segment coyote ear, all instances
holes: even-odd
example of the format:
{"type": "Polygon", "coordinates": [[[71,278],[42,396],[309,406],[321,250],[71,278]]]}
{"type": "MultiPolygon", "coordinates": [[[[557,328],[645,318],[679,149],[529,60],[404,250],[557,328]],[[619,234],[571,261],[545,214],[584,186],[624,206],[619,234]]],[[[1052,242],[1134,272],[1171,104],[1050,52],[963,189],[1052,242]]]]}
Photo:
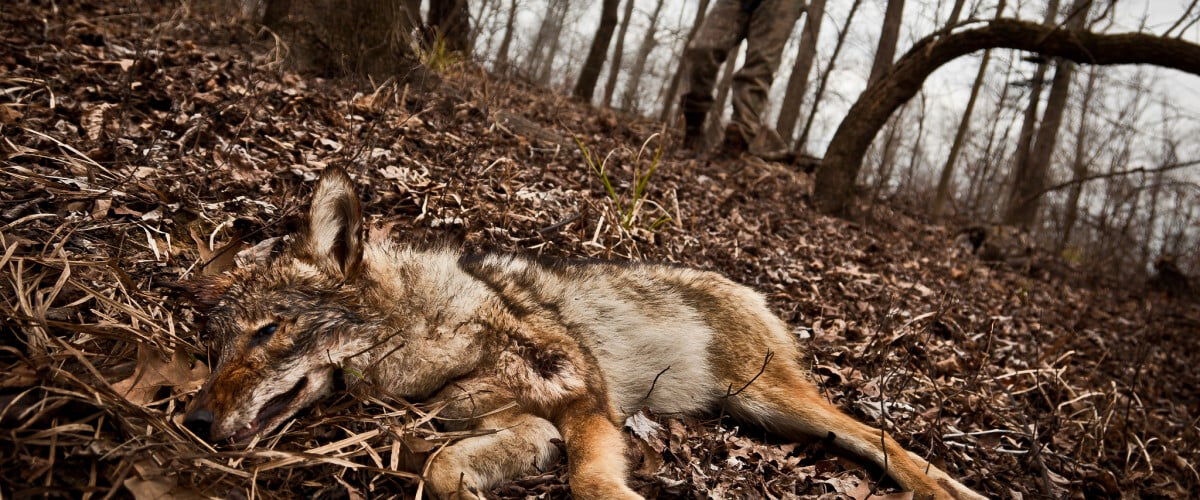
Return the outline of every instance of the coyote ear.
{"type": "Polygon", "coordinates": [[[202,312],[209,310],[216,305],[234,283],[236,279],[232,273],[222,273],[217,275],[197,276],[187,280],[168,284],[167,287],[171,290],[180,298],[193,305],[202,312]]]}
{"type": "Polygon", "coordinates": [[[323,172],[314,191],[310,208],[306,240],[306,250],[321,268],[337,273],[344,280],[349,280],[356,275],[362,259],[362,217],[360,205],[353,182],[345,170],[339,167],[328,167],[323,172]]]}

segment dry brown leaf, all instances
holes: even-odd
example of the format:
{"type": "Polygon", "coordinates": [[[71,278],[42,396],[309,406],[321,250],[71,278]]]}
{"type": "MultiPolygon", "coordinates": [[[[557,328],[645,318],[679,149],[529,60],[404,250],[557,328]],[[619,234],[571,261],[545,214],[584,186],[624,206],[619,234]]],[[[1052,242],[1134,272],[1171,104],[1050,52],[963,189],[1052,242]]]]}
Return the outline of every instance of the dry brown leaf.
{"type": "Polygon", "coordinates": [[[10,125],[14,123],[22,117],[22,114],[12,105],[4,104],[0,106],[0,124],[10,125]]]}
{"type": "Polygon", "coordinates": [[[91,107],[83,116],[80,121],[85,131],[87,137],[92,140],[97,140],[101,138],[108,121],[108,110],[116,106],[110,103],[98,103],[91,107]]]}
{"type": "Polygon", "coordinates": [[[179,486],[176,479],[165,473],[160,468],[149,461],[142,461],[135,464],[136,477],[130,477],[122,483],[133,496],[135,500],[196,500],[210,498],[192,489],[179,486]]]}
{"type": "Polygon", "coordinates": [[[163,359],[155,349],[142,343],[138,349],[138,358],[134,373],[129,378],[113,383],[113,389],[132,403],[144,406],[154,401],[156,392],[162,387],[177,387],[181,393],[199,389],[208,374],[207,366],[193,359],[181,349],[176,351],[169,359],[163,359]]]}
{"type": "Polygon", "coordinates": [[[100,220],[106,218],[112,203],[112,198],[99,198],[94,201],[91,215],[94,220],[100,220]]]}

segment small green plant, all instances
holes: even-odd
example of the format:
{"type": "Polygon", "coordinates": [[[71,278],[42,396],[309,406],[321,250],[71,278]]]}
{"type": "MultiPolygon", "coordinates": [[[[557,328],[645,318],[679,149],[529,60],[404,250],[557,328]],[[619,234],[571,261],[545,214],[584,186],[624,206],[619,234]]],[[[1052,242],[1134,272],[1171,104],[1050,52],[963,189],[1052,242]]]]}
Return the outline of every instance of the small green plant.
{"type": "MultiPolygon", "coordinates": [[[[611,151],[600,161],[578,137],[575,141],[591,171],[598,177],[615,209],[619,225],[626,230],[635,228],[639,213],[647,202],[646,195],[652,176],[659,166],[664,151],[661,142],[650,160],[649,166],[643,172],[640,165],[648,144],[659,135],[655,133],[643,143],[634,159],[635,168],[632,192],[625,196],[620,194],[609,175],[607,168],[608,161],[617,150],[611,151]]],[[[673,220],[670,216],[664,213],[645,228],[654,232],[664,224],[673,220]]]]}
{"type": "Polygon", "coordinates": [[[462,60],[461,54],[448,48],[445,38],[440,32],[435,34],[432,41],[428,45],[420,43],[416,44],[416,51],[423,66],[434,72],[440,73],[450,68],[458,63],[462,60]]]}

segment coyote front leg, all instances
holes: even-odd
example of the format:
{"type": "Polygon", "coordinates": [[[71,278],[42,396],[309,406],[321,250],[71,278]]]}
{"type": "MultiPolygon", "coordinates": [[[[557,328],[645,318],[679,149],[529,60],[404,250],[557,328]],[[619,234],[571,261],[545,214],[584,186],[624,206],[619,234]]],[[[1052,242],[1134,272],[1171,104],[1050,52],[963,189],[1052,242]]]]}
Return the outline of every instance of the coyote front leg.
{"type": "Polygon", "coordinates": [[[431,457],[424,475],[430,490],[437,499],[476,499],[498,483],[549,468],[558,459],[559,451],[552,441],[561,437],[550,421],[512,409],[503,412],[478,419],[472,428],[480,430],[493,430],[493,433],[462,439],[444,448],[431,457]]]}

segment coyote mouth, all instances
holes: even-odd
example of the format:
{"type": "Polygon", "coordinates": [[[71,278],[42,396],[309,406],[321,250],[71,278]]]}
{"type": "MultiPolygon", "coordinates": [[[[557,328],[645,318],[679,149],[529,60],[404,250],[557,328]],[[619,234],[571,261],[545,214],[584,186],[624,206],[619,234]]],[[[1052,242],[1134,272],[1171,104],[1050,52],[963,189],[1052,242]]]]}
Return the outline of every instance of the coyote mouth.
{"type": "Polygon", "coordinates": [[[261,431],[268,430],[275,425],[275,420],[282,415],[304,390],[308,384],[308,377],[304,377],[286,392],[275,397],[266,402],[260,410],[257,416],[245,427],[234,434],[232,438],[234,442],[243,442],[261,431]]]}

